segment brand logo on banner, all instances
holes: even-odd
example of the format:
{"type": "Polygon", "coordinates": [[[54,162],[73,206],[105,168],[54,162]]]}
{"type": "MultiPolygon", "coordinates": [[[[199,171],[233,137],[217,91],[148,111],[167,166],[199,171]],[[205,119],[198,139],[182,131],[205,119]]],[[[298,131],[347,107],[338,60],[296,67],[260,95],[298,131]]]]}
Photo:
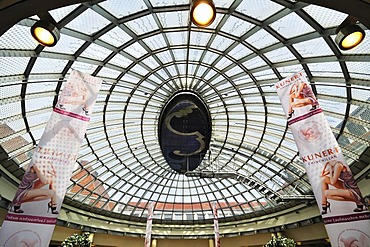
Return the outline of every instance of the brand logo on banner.
{"type": "Polygon", "coordinates": [[[77,71],[73,70],[70,75],[59,97],[58,102],[52,113],[37,147],[34,151],[31,162],[27,168],[13,200],[9,211],[6,216],[0,231],[0,247],[29,246],[48,246],[52,235],[63,200],[78,154],[92,111],[102,80],[96,78],[77,71]]]}
{"type": "Polygon", "coordinates": [[[151,238],[152,226],[153,214],[154,206],[154,202],[150,202],[148,209],[147,224],[146,229],[146,233],[144,247],[150,247],[151,245],[151,238]]]}
{"type": "Polygon", "coordinates": [[[212,206],[214,217],[214,224],[215,240],[215,247],[220,247],[220,242],[219,231],[218,218],[218,214],[216,202],[214,202],[213,201],[212,206]]]}
{"type": "Polygon", "coordinates": [[[331,242],[332,246],[350,246],[355,242],[355,246],[370,246],[370,213],[368,212],[359,188],[355,180],[339,146],[324,115],[308,81],[304,72],[299,72],[276,83],[275,86],[285,113],[305,168],[318,205],[319,205],[324,223],[331,242]]]}

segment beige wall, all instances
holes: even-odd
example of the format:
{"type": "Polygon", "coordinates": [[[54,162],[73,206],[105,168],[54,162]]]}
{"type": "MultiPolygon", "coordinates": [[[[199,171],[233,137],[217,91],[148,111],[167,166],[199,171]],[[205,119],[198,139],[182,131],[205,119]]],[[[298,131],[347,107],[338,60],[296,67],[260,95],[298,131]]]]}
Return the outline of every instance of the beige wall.
{"type": "Polygon", "coordinates": [[[94,237],[94,241],[93,243],[97,246],[106,246],[127,247],[143,247],[144,245],[144,239],[142,238],[133,237],[119,236],[110,235],[102,234],[95,234],[94,237]]]}
{"type": "MultiPolygon", "coordinates": [[[[144,247],[144,239],[136,237],[119,236],[103,234],[94,234],[94,245],[98,247],[140,247],[144,247]]],[[[316,224],[314,225],[286,230],[284,233],[285,236],[292,238],[296,241],[305,242],[303,241],[323,239],[328,238],[323,224],[316,224]]],[[[266,234],[261,234],[245,236],[221,238],[221,247],[244,247],[261,246],[271,239],[271,233],[264,233],[266,234]]],[[[156,247],[209,247],[209,239],[157,239],[156,247]]],[[[80,231],[71,229],[64,227],[56,226],[52,239],[54,241],[62,241],[67,237],[75,233],[80,233],[80,231]]]]}
{"type": "MultiPolygon", "coordinates": [[[[96,246],[117,247],[144,247],[144,239],[137,237],[118,236],[105,234],[101,234],[95,233],[93,242],[96,246]]],[[[323,223],[286,230],[284,233],[285,236],[292,238],[296,241],[303,241],[323,239],[329,238],[328,237],[323,223]]],[[[245,236],[221,238],[221,247],[242,247],[261,246],[267,242],[271,237],[271,233],[264,233],[266,234],[261,234],[245,236]]],[[[209,243],[208,239],[164,239],[157,239],[157,243],[156,247],[209,247],[209,243]]],[[[69,236],[75,233],[81,233],[81,230],[71,229],[66,227],[56,226],[52,237],[52,241],[60,242],[69,236]]],[[[3,222],[6,212],[4,209],[0,209],[0,222],[3,222]]]]}
{"type": "Polygon", "coordinates": [[[197,239],[199,240],[193,239],[182,239],[178,240],[162,239],[158,239],[157,242],[157,247],[208,247],[208,239],[197,239]]]}

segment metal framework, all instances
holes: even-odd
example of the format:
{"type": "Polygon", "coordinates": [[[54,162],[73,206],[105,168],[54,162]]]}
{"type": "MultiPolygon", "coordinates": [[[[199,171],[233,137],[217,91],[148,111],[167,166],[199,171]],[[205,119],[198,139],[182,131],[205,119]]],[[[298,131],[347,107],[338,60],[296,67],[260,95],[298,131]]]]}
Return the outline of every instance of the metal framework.
{"type": "MultiPolygon", "coordinates": [[[[23,168],[29,161],[28,154],[38,142],[53,106],[71,69],[77,69],[104,79],[104,83],[96,104],[93,118],[88,128],[78,161],[80,166],[74,172],[65,203],[83,209],[135,221],[143,221],[149,201],[157,201],[158,207],[154,216],[157,223],[168,222],[168,214],[175,223],[204,222],[212,216],[210,202],[218,201],[220,219],[228,222],[275,212],[297,205],[300,200],[313,199],[308,180],[273,86],[275,82],[299,70],[305,71],[349,163],[360,180],[366,178],[370,170],[364,159],[369,151],[370,109],[370,58],[368,37],[359,49],[345,52],[339,50],[332,39],[336,28],[347,15],[343,13],[299,1],[216,1],[217,18],[209,28],[201,29],[190,24],[187,19],[189,5],[187,0],[174,6],[171,1],[112,1],[83,2],[77,1],[64,1],[77,4],[55,9],[48,3],[49,9],[39,9],[47,12],[56,20],[62,36],[59,44],[54,48],[43,48],[25,35],[38,17],[21,13],[22,19],[13,26],[2,26],[0,40],[0,122],[11,129],[1,136],[0,144],[4,150],[1,157],[2,172],[11,174],[15,182],[23,176],[23,168]],[[202,163],[196,177],[189,177],[173,172],[163,158],[158,142],[157,130],[160,110],[174,94],[183,90],[192,90],[206,102],[212,117],[213,133],[210,150],[213,159],[202,163]],[[229,176],[214,173],[207,176],[201,173],[213,162],[219,162],[219,167],[227,171],[229,176]],[[286,202],[280,203],[267,194],[280,196],[286,202]],[[333,18],[322,18],[329,15],[333,18]]],[[[8,5],[8,13],[12,13],[12,5],[8,5]]]]}

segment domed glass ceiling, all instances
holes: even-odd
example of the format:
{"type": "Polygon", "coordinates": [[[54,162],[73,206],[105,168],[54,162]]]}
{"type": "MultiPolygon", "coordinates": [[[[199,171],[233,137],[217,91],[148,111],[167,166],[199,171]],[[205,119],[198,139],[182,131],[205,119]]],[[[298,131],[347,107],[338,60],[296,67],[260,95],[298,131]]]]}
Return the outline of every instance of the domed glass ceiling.
{"type": "Polygon", "coordinates": [[[311,196],[312,192],[295,144],[273,84],[291,74],[303,70],[307,73],[314,91],[354,173],[362,175],[369,173],[369,167],[357,160],[370,144],[370,32],[365,26],[367,36],[361,45],[350,51],[340,51],[334,43],[335,29],[346,18],[346,14],[322,7],[293,1],[245,0],[215,0],[217,16],[213,24],[204,29],[189,24],[189,0],[137,0],[133,1],[107,0],[91,4],[76,4],[48,11],[61,29],[61,39],[55,47],[45,48],[38,45],[30,35],[30,27],[40,18],[35,15],[20,21],[0,37],[0,119],[3,130],[0,143],[9,156],[5,159],[15,161],[15,166],[4,167],[14,175],[14,181],[19,182],[30,159],[30,154],[40,139],[57,98],[72,68],[104,79],[65,200],[65,204],[110,216],[117,216],[132,220],[145,220],[148,202],[155,201],[154,218],[158,223],[168,221],[183,223],[213,219],[211,203],[216,200],[221,220],[230,221],[262,215],[294,206],[297,201],[279,202],[278,198],[283,195],[296,196],[311,196]],[[172,96],[182,91],[192,91],[207,104],[212,120],[212,135],[209,149],[196,171],[218,171],[236,174],[235,178],[208,178],[188,177],[173,170],[168,166],[159,146],[158,126],[161,110],[172,96]]]}

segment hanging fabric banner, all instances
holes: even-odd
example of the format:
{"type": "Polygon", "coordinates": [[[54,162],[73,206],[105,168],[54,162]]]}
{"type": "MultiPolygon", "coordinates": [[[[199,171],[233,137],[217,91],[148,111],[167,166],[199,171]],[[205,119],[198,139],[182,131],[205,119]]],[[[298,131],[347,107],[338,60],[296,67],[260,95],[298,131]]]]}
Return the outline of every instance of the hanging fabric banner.
{"type": "Polygon", "coordinates": [[[219,231],[218,218],[218,214],[216,202],[214,202],[213,201],[212,206],[214,217],[214,224],[215,240],[215,247],[220,247],[220,242],[219,231]]]}
{"type": "Polygon", "coordinates": [[[150,202],[148,208],[147,223],[146,227],[146,231],[144,247],[149,247],[151,246],[151,242],[152,224],[153,214],[154,206],[154,202],[150,202]]]}
{"type": "Polygon", "coordinates": [[[370,214],[365,205],[364,200],[349,167],[325,117],[318,101],[315,96],[303,70],[274,84],[288,120],[288,124],[291,130],[307,173],[312,188],[318,205],[319,205],[324,223],[332,246],[352,246],[348,242],[355,243],[359,246],[369,246],[370,242],[370,214]]]}
{"type": "Polygon", "coordinates": [[[52,113],[37,147],[34,150],[31,161],[27,168],[13,200],[9,211],[6,216],[0,231],[0,247],[26,246],[43,247],[49,245],[66,190],[70,182],[70,178],[73,171],[81,144],[85,134],[102,80],[80,72],[73,70],[72,71],[58,99],[57,104],[52,113]]]}

